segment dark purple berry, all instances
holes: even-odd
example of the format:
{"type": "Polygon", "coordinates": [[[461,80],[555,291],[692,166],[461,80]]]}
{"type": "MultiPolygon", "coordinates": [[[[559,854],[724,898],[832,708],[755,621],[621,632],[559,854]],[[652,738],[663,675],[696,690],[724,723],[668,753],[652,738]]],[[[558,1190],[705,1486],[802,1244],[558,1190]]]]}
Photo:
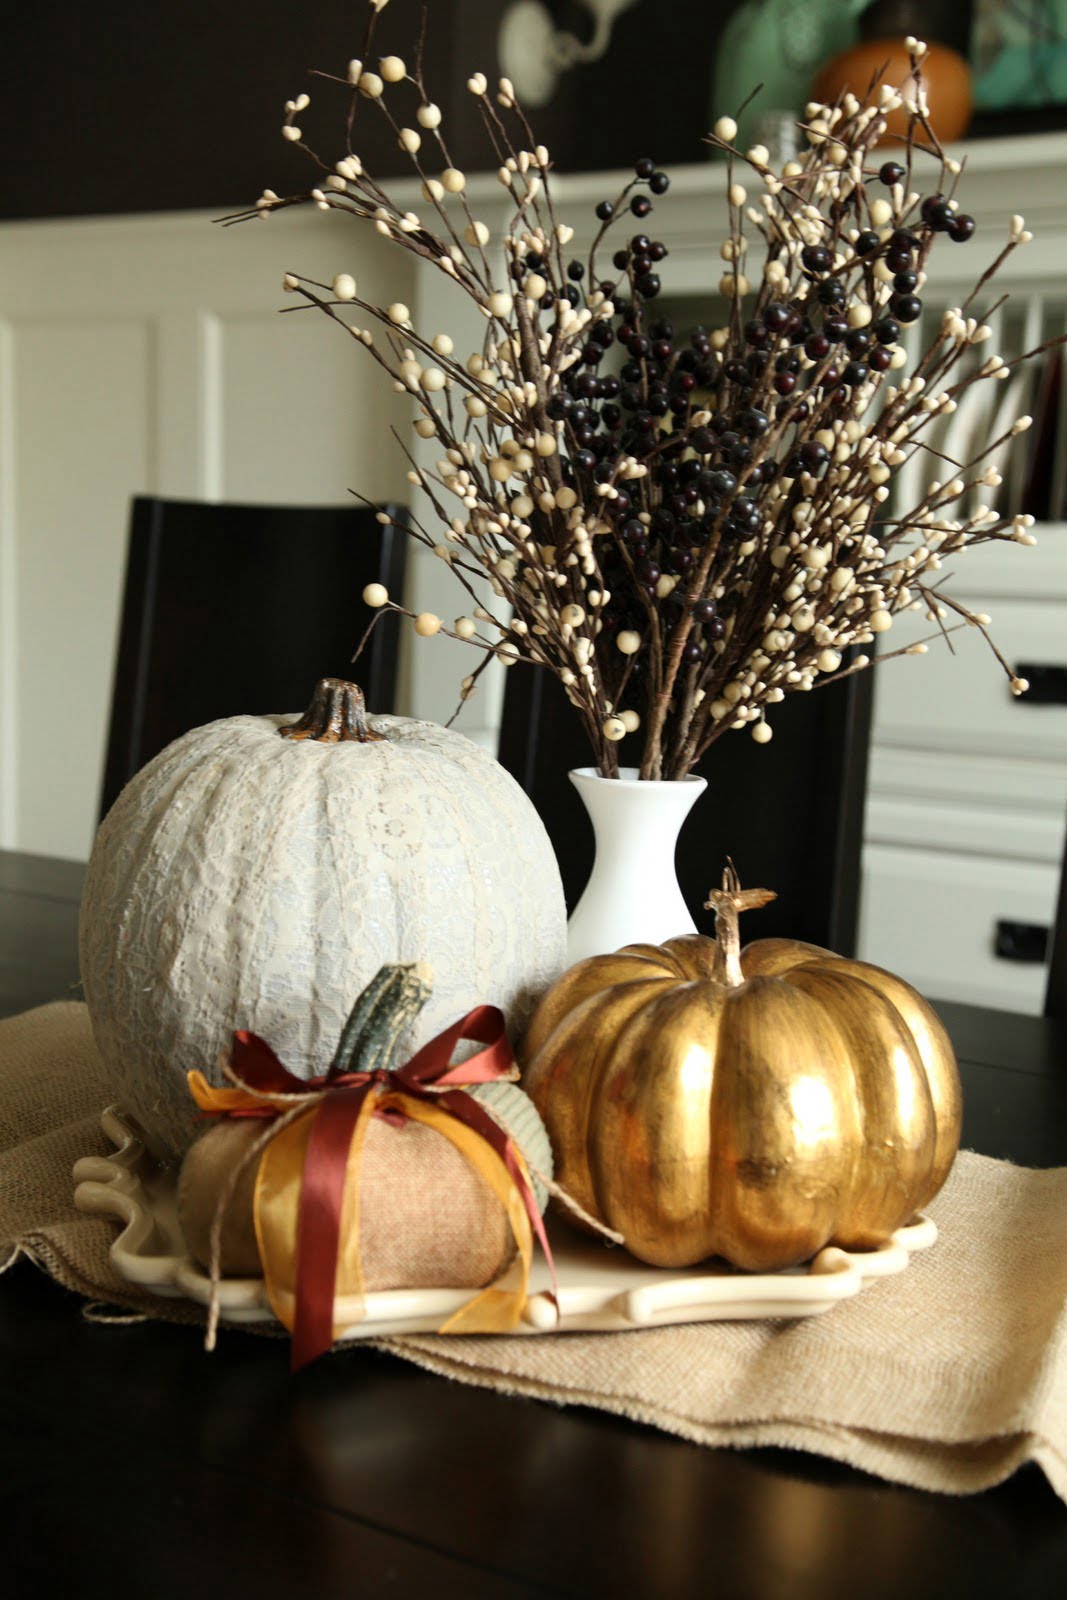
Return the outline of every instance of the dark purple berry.
{"type": "Polygon", "coordinates": [[[791,320],[792,312],[788,306],[778,303],[771,303],[765,309],[763,315],[763,321],[767,329],[774,333],[783,332],[791,320]]]}
{"type": "Polygon", "coordinates": [[[854,387],[864,382],[868,374],[868,368],[865,363],[858,361],[850,361],[845,366],[841,380],[844,385],[854,387]]]}
{"type": "Polygon", "coordinates": [[[595,208],[595,214],[598,219],[605,222],[611,220],[614,214],[614,207],[611,201],[605,200],[597,204],[595,208]]]}
{"type": "Polygon", "coordinates": [[[818,245],[809,245],[804,247],[801,254],[801,261],[804,268],[811,273],[822,273],[830,270],[833,265],[833,254],[828,248],[818,245]]]}
{"type": "Polygon", "coordinates": [[[779,372],[774,381],[774,387],[777,393],[782,396],[787,396],[793,392],[796,386],[796,377],[790,372],[779,372]]]}
{"type": "Polygon", "coordinates": [[[897,320],[903,323],[911,323],[916,321],[922,313],[922,301],[914,295],[895,295],[891,301],[891,308],[897,320]]]}
{"type": "Polygon", "coordinates": [[[638,178],[646,181],[652,177],[656,169],[655,163],[651,157],[643,157],[635,163],[635,173],[638,178]]]}
{"type": "Polygon", "coordinates": [[[829,453],[826,446],[817,440],[809,440],[801,446],[799,453],[800,462],[808,471],[815,471],[824,466],[828,458],[829,453]]]}
{"type": "Polygon", "coordinates": [[[967,242],[973,235],[976,229],[975,219],[970,214],[957,214],[948,230],[949,236],[954,242],[967,242]]]}
{"type": "Polygon", "coordinates": [[[810,359],[817,361],[824,359],[830,353],[831,345],[829,337],[823,333],[814,333],[805,343],[805,352],[810,359]]]}
{"type": "Polygon", "coordinates": [[[895,292],[902,294],[910,294],[917,288],[919,280],[918,273],[912,269],[894,275],[893,284],[895,292]]]}
{"type": "Polygon", "coordinates": [[[868,363],[872,370],[879,372],[885,372],[890,368],[892,359],[891,352],[883,346],[877,346],[869,353],[868,363]]]}
{"type": "Polygon", "coordinates": [[[639,218],[644,218],[653,210],[652,202],[647,196],[641,195],[634,195],[630,202],[630,208],[632,213],[639,218]]]}
{"type": "Polygon", "coordinates": [[[906,176],[906,169],[897,162],[888,161],[880,168],[878,176],[881,182],[888,187],[903,181],[906,176]]]}
{"type": "Polygon", "coordinates": [[[669,189],[670,183],[670,177],[665,171],[655,171],[649,180],[649,186],[652,193],[658,196],[663,195],[669,189]]]}
{"type": "Polygon", "coordinates": [[[876,324],[874,332],[880,344],[887,345],[895,343],[899,339],[901,330],[898,322],[893,317],[885,317],[876,324]]]}
{"type": "Polygon", "coordinates": [[[865,230],[860,232],[854,244],[855,254],[863,256],[868,255],[880,247],[881,241],[879,234],[871,230],[865,230]]]}
{"type": "Polygon", "coordinates": [[[696,601],[692,607],[692,614],[695,620],[702,623],[710,622],[717,615],[717,609],[714,600],[707,598],[703,598],[696,601]]]}
{"type": "Polygon", "coordinates": [[[635,290],[644,299],[651,299],[659,294],[661,287],[661,281],[658,274],[650,272],[644,274],[635,281],[635,290]]]}

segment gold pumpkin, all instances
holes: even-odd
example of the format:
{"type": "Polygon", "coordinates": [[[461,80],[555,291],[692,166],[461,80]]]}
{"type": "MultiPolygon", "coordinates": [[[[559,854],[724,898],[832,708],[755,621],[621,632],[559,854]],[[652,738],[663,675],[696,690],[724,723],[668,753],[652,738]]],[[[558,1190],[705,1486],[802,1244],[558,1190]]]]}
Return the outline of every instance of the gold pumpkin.
{"type": "Polygon", "coordinates": [[[577,964],[544,995],[525,1039],[525,1084],[553,1139],[559,1183],[596,1218],[621,1232],[631,1253],[652,1264],[678,1269],[717,1255],[746,1270],[775,1270],[806,1260],[828,1243],[858,1249],[877,1247],[928,1203],[946,1179],[958,1148],[961,1119],[960,1081],[952,1045],[934,1011],[909,984],[881,969],[798,942],[771,938],[739,948],[738,913],[775,898],[764,890],[741,891],[731,868],[709,902],[717,912],[717,938],[687,935],[656,946],[638,944],[577,964]]]}

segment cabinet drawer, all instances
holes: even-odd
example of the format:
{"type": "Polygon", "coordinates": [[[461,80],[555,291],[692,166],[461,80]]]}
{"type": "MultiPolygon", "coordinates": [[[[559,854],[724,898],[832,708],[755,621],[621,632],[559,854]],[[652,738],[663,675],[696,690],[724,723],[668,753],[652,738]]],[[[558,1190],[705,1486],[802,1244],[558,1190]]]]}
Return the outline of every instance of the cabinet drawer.
{"type": "MultiPolygon", "coordinates": [[[[873,798],[936,803],[973,803],[999,811],[1007,820],[1023,812],[1059,823],[1061,837],[1067,813],[1067,761],[1003,760],[987,752],[980,755],[924,751],[884,745],[872,748],[868,773],[868,794],[873,798]]],[[[968,853],[972,847],[959,838],[945,848],[968,853]]]]}
{"type": "MultiPolygon", "coordinates": [[[[951,635],[954,654],[940,637],[930,640],[928,655],[889,662],[875,672],[873,740],[876,745],[905,746],[921,750],[953,751],[1004,758],[1028,758],[1062,763],[1067,761],[1067,705],[1032,704],[1011,694],[1006,677],[977,629],[969,627],[951,635]]],[[[1008,661],[1067,665],[1067,608],[1060,603],[1014,600],[988,603],[993,638],[1008,661]]],[[[908,615],[878,641],[885,648],[895,648],[930,635],[933,625],[916,615],[908,615]]]]}
{"type": "Polygon", "coordinates": [[[1042,523],[1035,528],[1037,546],[1021,546],[1011,542],[991,541],[967,551],[957,561],[946,558],[946,570],[957,570],[958,577],[944,584],[948,593],[975,604],[974,609],[987,609],[992,613],[995,605],[1009,598],[1067,601],[1067,524],[1042,523]]]}
{"type": "Polygon", "coordinates": [[[892,846],[870,845],[864,849],[859,951],[861,958],[894,971],[928,996],[1040,1015],[1047,977],[1045,965],[1013,962],[995,954],[996,925],[999,920],[1052,926],[1058,883],[1058,866],[892,846]]]}
{"type": "Polygon", "coordinates": [[[869,844],[909,846],[921,838],[924,852],[943,851],[1011,860],[1033,861],[1057,870],[1063,852],[1065,811],[1062,805],[1051,815],[1019,807],[1013,812],[995,805],[907,799],[870,793],[866,804],[864,837],[869,844]]]}

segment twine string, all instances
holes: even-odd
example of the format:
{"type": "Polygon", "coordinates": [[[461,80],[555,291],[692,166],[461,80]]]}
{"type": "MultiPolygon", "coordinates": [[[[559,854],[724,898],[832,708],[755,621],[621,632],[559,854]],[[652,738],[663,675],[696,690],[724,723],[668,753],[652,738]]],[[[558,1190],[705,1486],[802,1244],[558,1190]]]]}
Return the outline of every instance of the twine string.
{"type": "Polygon", "coordinates": [[[154,1320],[148,1313],[131,1309],[121,1310],[104,1301],[92,1301],[82,1307],[81,1313],[83,1320],[94,1325],[115,1326],[132,1326],[149,1322],[154,1320]]]}

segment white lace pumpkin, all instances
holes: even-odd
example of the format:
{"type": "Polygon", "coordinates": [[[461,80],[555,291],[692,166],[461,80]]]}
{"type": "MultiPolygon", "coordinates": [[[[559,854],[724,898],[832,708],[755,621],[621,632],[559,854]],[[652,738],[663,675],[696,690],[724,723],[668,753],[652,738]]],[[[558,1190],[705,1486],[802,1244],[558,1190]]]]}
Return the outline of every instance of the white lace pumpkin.
{"type": "Polygon", "coordinates": [[[197,1131],[184,1073],[195,1067],[214,1075],[217,1055],[238,1027],[260,1033],[293,1071],[307,1077],[325,1070],[353,998],[385,963],[424,961],[435,970],[434,992],[411,1037],[413,1050],[481,1001],[500,1005],[515,1032],[565,964],[565,906],[558,869],[545,829],[523,791],[492,757],[469,740],[434,724],[391,717],[363,718],[362,698],[350,685],[320,685],[311,712],[279,738],[290,717],[235,717],[194,730],[163,751],[125,788],[99,830],[90,862],[81,915],[81,971],[96,1042],[113,1078],[115,1095],[140,1121],[161,1154],[180,1155],[197,1131]]]}

